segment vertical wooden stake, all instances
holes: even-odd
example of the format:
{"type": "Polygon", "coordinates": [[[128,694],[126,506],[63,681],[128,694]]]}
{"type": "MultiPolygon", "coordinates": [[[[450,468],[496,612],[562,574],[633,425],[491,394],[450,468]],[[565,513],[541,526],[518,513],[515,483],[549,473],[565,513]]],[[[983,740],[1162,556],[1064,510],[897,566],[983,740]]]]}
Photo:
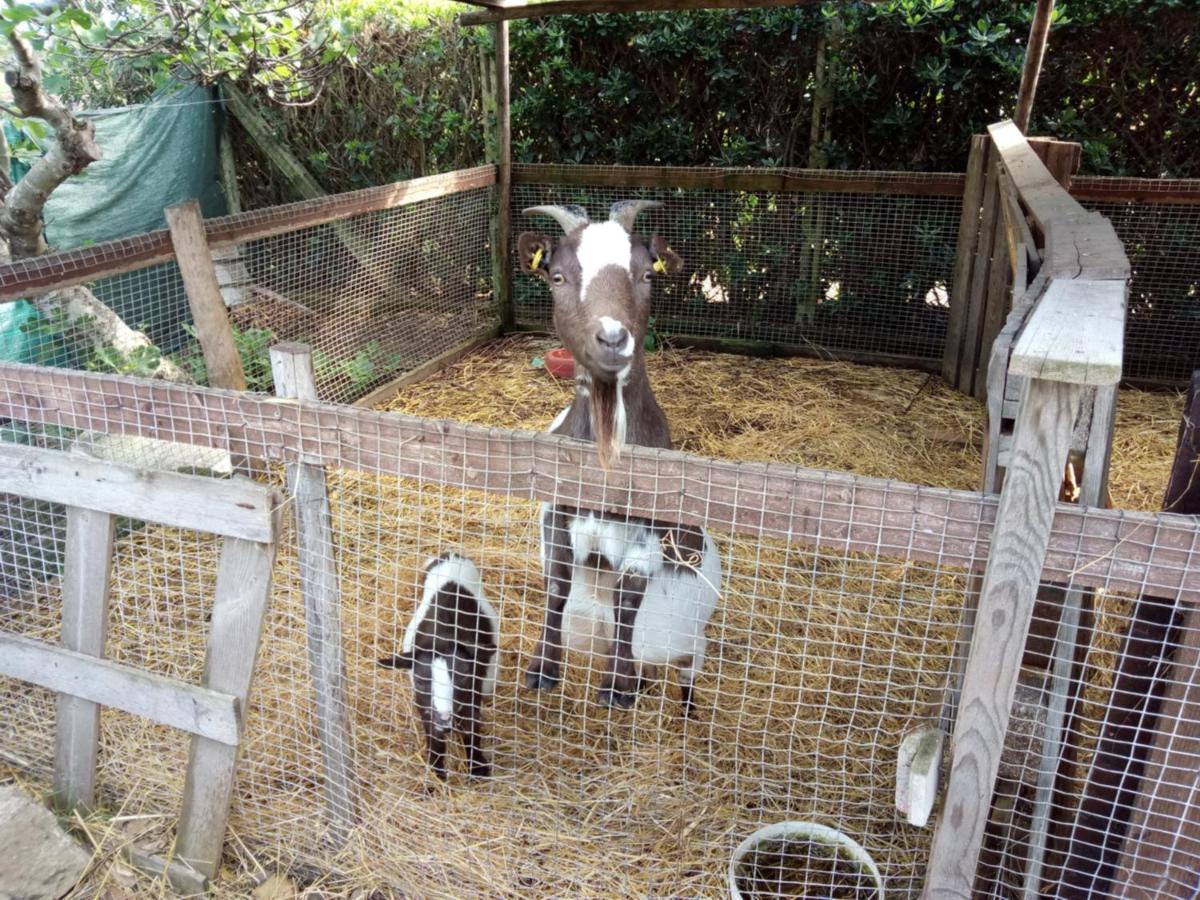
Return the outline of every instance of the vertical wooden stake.
{"type": "MultiPolygon", "coordinates": [[[[107,631],[115,517],[105,513],[69,506],[67,510],[66,555],[62,586],[63,611],[61,644],[64,648],[103,658],[107,631]]],[[[101,708],[98,704],[61,693],[57,699],[56,751],[54,789],[56,801],[65,810],[90,811],[94,802],[94,788],[101,708]]]]}
{"type": "MultiPolygon", "coordinates": [[[[220,179],[229,215],[235,215],[242,212],[242,207],[237,177],[237,170],[230,129],[233,116],[226,110],[219,139],[219,163],[220,179]]],[[[224,91],[218,87],[220,97],[224,103],[224,91]]]]}
{"type": "Polygon", "coordinates": [[[205,362],[211,386],[246,391],[246,381],[206,237],[198,201],[192,200],[186,203],[165,209],[165,214],[205,362]]]}
{"type": "MultiPolygon", "coordinates": [[[[205,687],[237,697],[240,717],[243,721],[271,588],[271,575],[278,541],[262,544],[236,538],[226,538],[219,563],[203,682],[205,687]]],[[[210,879],[218,871],[228,814],[232,798],[239,747],[222,744],[208,738],[192,736],[176,849],[176,856],[210,879]]],[[[278,515],[273,526],[278,532],[278,515]]]]}
{"type": "Polygon", "coordinates": [[[974,135],[972,139],[966,174],[956,249],[954,273],[949,292],[950,307],[942,369],[942,378],[951,385],[961,389],[959,378],[960,359],[963,349],[975,251],[979,236],[981,207],[983,199],[986,162],[991,141],[987,135],[974,135]]]}
{"type": "Polygon", "coordinates": [[[1079,385],[1031,378],[1026,387],[1014,433],[1013,458],[1001,495],[979,605],[977,624],[967,665],[953,742],[954,753],[944,808],[936,830],[924,894],[925,898],[970,898],[1027,634],[1048,544],[1058,490],[1083,389],[1079,385]]]}
{"type": "MultiPolygon", "coordinates": [[[[332,841],[339,846],[344,843],[356,821],[353,752],[346,712],[343,646],[340,618],[340,589],[324,467],[300,462],[286,466],[289,491],[293,498],[299,542],[299,558],[310,664],[316,697],[317,724],[325,771],[325,793],[332,841]]],[[[316,393],[310,348],[303,344],[285,343],[272,347],[270,352],[276,395],[315,401],[316,393]]]]}
{"type": "Polygon", "coordinates": [[[1028,41],[1020,85],[1016,110],[1012,120],[1023,134],[1027,131],[1031,111],[1044,56],[1054,8],[1056,0],[1038,0],[1028,41]]]}
{"type": "Polygon", "coordinates": [[[485,116],[490,120],[488,124],[489,138],[487,142],[488,161],[497,165],[496,204],[492,217],[491,228],[494,299],[502,331],[512,330],[516,322],[511,280],[511,183],[512,169],[509,70],[509,30],[507,20],[492,25],[494,51],[489,55],[485,51],[482,68],[485,116]]]}

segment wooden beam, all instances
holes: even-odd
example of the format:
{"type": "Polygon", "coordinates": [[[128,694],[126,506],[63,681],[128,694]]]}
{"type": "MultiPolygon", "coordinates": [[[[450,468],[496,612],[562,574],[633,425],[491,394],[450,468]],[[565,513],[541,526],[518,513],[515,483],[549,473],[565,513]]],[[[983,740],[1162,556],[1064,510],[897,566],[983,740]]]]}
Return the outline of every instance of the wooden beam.
{"type": "Polygon", "coordinates": [[[1058,486],[1082,392],[1077,385],[1031,379],[1022,400],[1014,438],[1014,457],[1025,462],[1009,469],[1000,499],[979,605],[978,622],[987,624],[975,630],[965,675],[953,741],[954,752],[944,805],[935,834],[923,897],[970,899],[1004,743],[1023,649],[1049,543],[1058,486]]]}
{"type": "MultiPolygon", "coordinates": [[[[226,211],[228,215],[237,215],[243,211],[238,181],[238,176],[231,131],[231,116],[223,116],[219,140],[219,164],[220,180],[226,203],[226,211]]],[[[219,95],[224,103],[223,90],[218,86],[219,95]]]]}
{"type": "Polygon", "coordinates": [[[1102,203],[1135,203],[1155,205],[1200,205],[1200,179],[1181,180],[1177,179],[1122,178],[1077,176],[1072,179],[1070,193],[1078,200],[1102,203]]]}
{"type": "Polygon", "coordinates": [[[556,15],[582,15],[600,13],[626,13],[715,9],[751,9],[815,4],[818,0],[553,0],[549,2],[529,2],[519,0],[500,9],[464,14],[459,21],[463,26],[492,24],[496,22],[556,15]]]}
{"type": "MultiPolygon", "coordinates": [[[[222,248],[322,224],[339,222],[373,212],[396,208],[452,194],[491,187],[496,181],[495,167],[490,165],[308,200],[204,221],[209,248],[222,248]]],[[[50,289],[68,286],[139,269],[174,258],[169,230],[163,229],[132,237],[117,239],[92,246],[14,261],[0,266],[0,301],[17,299],[50,289]]]]}
{"type": "Polygon", "coordinates": [[[1013,118],[1016,127],[1022,132],[1026,132],[1043,61],[1056,0],[1038,0],[1032,22],[1024,60],[1016,108],[1013,118]]]}
{"type": "Polygon", "coordinates": [[[946,382],[956,388],[959,384],[959,370],[966,330],[967,311],[969,307],[971,276],[979,234],[989,141],[986,135],[974,135],[972,139],[962,197],[962,205],[956,246],[954,271],[949,294],[950,309],[941,374],[946,382]]]}
{"type": "Polygon", "coordinates": [[[84,506],[101,512],[186,529],[256,541],[267,541],[273,533],[272,518],[274,509],[283,503],[275,489],[244,479],[217,479],[142,469],[71,455],[58,451],[18,445],[0,444],[0,491],[69,506],[84,506]]]}
{"type": "MultiPolygon", "coordinates": [[[[975,570],[987,556],[996,501],[974,493],[898,484],[885,480],[776,464],[708,460],[677,452],[631,447],[602,478],[594,446],[553,435],[516,433],[331,404],[281,400],[128,377],[5,363],[0,365],[0,417],[68,428],[128,434],[217,448],[239,455],[286,463],[300,461],[537,501],[561,500],[565,484],[581,507],[706,526],[756,539],[783,539],[801,546],[886,555],[975,570]]],[[[1200,601],[1200,566],[1190,565],[1198,528],[1191,518],[1058,506],[1042,579],[1135,594],[1151,590],[1158,596],[1200,601]]]]}
{"type": "Polygon", "coordinates": [[[748,191],[780,193],[830,193],[962,197],[967,179],[959,173],[866,172],[782,168],[753,170],[711,167],[661,167],[531,164],[518,164],[513,166],[513,181],[520,184],[575,185],[618,187],[748,191]]]}
{"type": "MultiPolygon", "coordinates": [[[[333,844],[342,847],[356,823],[353,745],[347,713],[344,654],[340,616],[341,604],[337,547],[334,537],[324,467],[301,462],[287,465],[287,482],[295,515],[302,596],[304,600],[308,653],[316,704],[316,722],[323,763],[325,800],[333,844]]],[[[271,347],[270,355],[275,391],[279,397],[317,400],[317,394],[310,347],[302,344],[284,343],[271,347]]]]}
{"type": "MultiPolygon", "coordinates": [[[[117,709],[230,746],[237,745],[241,734],[236,699],[229,694],[179,682],[156,674],[100,658],[89,652],[78,652],[14,634],[0,633],[0,674],[34,684],[93,707],[103,706],[117,709]]],[[[80,730],[72,729],[69,734],[79,734],[80,730]]]]}
{"type": "Polygon", "coordinates": [[[1052,281],[1030,316],[1015,345],[1009,371],[1015,374],[1056,381],[1088,385],[1114,385],[1120,381],[1123,354],[1126,284],[1121,281],[1070,281],[1057,279],[1052,281]]]}
{"type": "MultiPolygon", "coordinates": [[[[206,688],[233,696],[237,704],[239,725],[243,724],[270,591],[279,521],[277,509],[269,542],[265,544],[227,537],[220,558],[203,681],[206,688]]],[[[192,738],[176,847],[177,856],[210,879],[218,871],[233,788],[239,748],[198,736],[192,738]]]]}
{"type": "Polygon", "coordinates": [[[194,200],[165,209],[165,215],[196,330],[196,335],[202,350],[210,385],[214,387],[246,391],[247,383],[224,300],[205,234],[203,219],[198,201],[194,200]]]}
{"type": "MultiPolygon", "coordinates": [[[[103,658],[107,639],[111,568],[115,523],[113,515],[68,505],[64,569],[62,579],[62,620],[60,642],[64,653],[74,651],[84,657],[103,658]]],[[[4,673],[58,691],[55,736],[55,800],[64,810],[88,813],[93,809],[96,765],[100,733],[100,706],[69,684],[55,688],[38,679],[61,673],[55,667],[56,659],[26,659],[25,674],[8,671],[4,673]]],[[[9,646],[0,656],[0,668],[8,669],[21,664],[19,648],[9,646]]],[[[55,648],[46,645],[46,652],[53,654],[55,648]]],[[[67,659],[61,654],[56,661],[67,659]]]]}
{"type": "Polygon", "coordinates": [[[512,155],[511,140],[509,28],[507,21],[498,21],[492,26],[494,50],[493,61],[494,66],[493,99],[495,114],[495,162],[497,166],[496,204],[492,228],[493,281],[494,301],[500,320],[502,330],[510,329],[516,321],[512,290],[511,215],[512,155]]]}

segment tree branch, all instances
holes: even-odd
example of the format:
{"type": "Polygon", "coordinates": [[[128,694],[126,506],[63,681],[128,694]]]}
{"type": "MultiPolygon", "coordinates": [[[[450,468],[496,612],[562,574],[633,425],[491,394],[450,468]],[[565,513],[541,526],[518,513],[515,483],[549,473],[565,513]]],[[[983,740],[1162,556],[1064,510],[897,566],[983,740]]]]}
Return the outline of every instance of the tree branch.
{"type": "Polygon", "coordinates": [[[55,140],[48,151],[12,189],[5,199],[5,206],[0,215],[0,227],[14,259],[39,255],[48,249],[42,231],[42,213],[46,200],[57,186],[101,157],[101,151],[94,139],[94,125],[74,118],[58,100],[43,91],[40,63],[27,41],[13,33],[9,37],[17,65],[5,73],[5,79],[12,91],[14,101],[24,117],[42,119],[55,130],[55,140]]]}

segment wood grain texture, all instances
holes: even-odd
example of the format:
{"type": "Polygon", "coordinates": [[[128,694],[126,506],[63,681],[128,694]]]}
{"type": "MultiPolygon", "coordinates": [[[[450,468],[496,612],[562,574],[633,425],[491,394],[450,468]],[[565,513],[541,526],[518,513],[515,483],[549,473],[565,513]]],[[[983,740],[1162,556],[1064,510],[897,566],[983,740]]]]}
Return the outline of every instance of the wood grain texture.
{"type": "MultiPolygon", "coordinates": [[[[356,821],[353,747],[347,713],[343,640],[340,616],[341,603],[337,563],[338,557],[323,466],[294,462],[286,467],[288,488],[293,501],[297,531],[301,586],[305,604],[305,620],[309,661],[315,691],[317,727],[325,777],[324,790],[332,841],[339,846],[344,843],[356,821]]],[[[310,400],[317,398],[310,348],[301,344],[280,344],[271,348],[270,353],[275,389],[279,396],[310,400]]]]}
{"type": "MultiPolygon", "coordinates": [[[[237,701],[230,695],[177,681],[132,667],[17,635],[0,633],[0,674],[38,685],[79,701],[75,708],[105,706],[117,709],[230,746],[236,745],[240,737],[237,701]]],[[[70,729],[71,734],[90,735],[93,719],[86,719],[80,727],[70,729]]],[[[69,782],[62,785],[67,789],[84,782],[69,782]]],[[[73,795],[66,789],[61,796],[68,798],[73,795]]],[[[94,754],[90,760],[94,770],[94,754]]],[[[60,735],[62,730],[60,705],[60,735]]]]}
{"type": "Polygon", "coordinates": [[[1037,0],[1025,53],[1014,119],[1014,123],[1021,132],[1027,131],[1029,121],[1049,34],[1055,0],[1037,0]]]}
{"type": "Polygon", "coordinates": [[[986,135],[974,135],[972,139],[962,197],[962,204],[955,255],[955,263],[949,296],[950,308],[942,370],[942,379],[953,386],[958,386],[959,361],[963,351],[962,345],[966,334],[966,312],[968,308],[976,244],[978,240],[989,141],[986,135]]]}
{"type": "Polygon", "coordinates": [[[239,390],[246,390],[246,379],[234,340],[232,328],[205,233],[203,220],[198,201],[192,200],[164,210],[175,254],[205,362],[209,383],[215,387],[239,390]]]}
{"type": "Polygon", "coordinates": [[[935,834],[923,897],[928,898],[970,898],[1018,676],[1021,659],[1051,533],[1056,498],[1082,389],[1073,385],[1031,379],[1024,395],[1014,437],[1014,463],[1008,471],[997,511],[996,526],[984,578],[970,656],[967,663],[953,741],[953,756],[943,810],[935,834]]]}
{"type": "MultiPolygon", "coordinates": [[[[66,552],[61,585],[62,603],[61,648],[93,658],[104,657],[108,625],[111,568],[115,523],[113,515],[76,506],[67,506],[66,552]]],[[[85,814],[93,808],[101,710],[98,705],[77,692],[51,686],[29,676],[49,667],[44,664],[23,675],[9,670],[4,673],[58,691],[55,737],[54,792],[57,804],[66,810],[79,810],[85,814]]],[[[0,656],[0,668],[11,669],[17,662],[14,651],[8,647],[0,656]]]]}
{"type": "Polygon", "coordinates": [[[980,222],[966,303],[966,321],[957,377],[954,385],[962,392],[975,395],[975,378],[980,358],[987,357],[990,349],[982,345],[982,332],[996,231],[1002,226],[999,190],[999,164],[993,149],[988,155],[980,222]]]}
{"type": "MultiPolygon", "coordinates": [[[[203,681],[209,689],[233,696],[237,700],[240,722],[244,719],[270,591],[278,525],[276,516],[271,543],[257,543],[236,538],[227,538],[220,558],[203,681]]],[[[192,737],[175,854],[205,876],[212,877],[219,868],[226,823],[233,790],[238,748],[201,737],[192,737]]]]}
{"type": "Polygon", "coordinates": [[[283,503],[276,490],[242,478],[220,479],[149,470],[71,455],[58,451],[25,446],[0,444],[0,491],[67,505],[86,505],[89,509],[164,525],[256,541],[266,541],[272,538],[273,509],[283,503]]]}
{"type": "MultiPolygon", "coordinates": [[[[694,524],[755,539],[780,538],[805,546],[980,569],[987,554],[997,500],[976,493],[924,487],[774,463],[740,463],[706,459],[677,452],[634,447],[602,478],[594,446],[565,438],[427,420],[333,404],[281,400],[128,377],[0,363],[0,416],[57,426],[136,435],[222,449],[251,458],[282,462],[302,461],[433,484],[446,484],[529,500],[555,502],[568,490],[582,507],[694,524]]],[[[1190,567],[1197,527],[1191,518],[1121,511],[1083,510],[1064,505],[1058,507],[1044,578],[1115,590],[1200,600],[1200,567],[1190,567]]]]}
{"type": "Polygon", "coordinates": [[[1123,281],[1054,280],[1037,303],[1013,349],[1009,370],[1017,374],[1041,379],[1091,385],[1113,385],[1120,381],[1123,360],[1125,313],[1127,287],[1123,281]]]}

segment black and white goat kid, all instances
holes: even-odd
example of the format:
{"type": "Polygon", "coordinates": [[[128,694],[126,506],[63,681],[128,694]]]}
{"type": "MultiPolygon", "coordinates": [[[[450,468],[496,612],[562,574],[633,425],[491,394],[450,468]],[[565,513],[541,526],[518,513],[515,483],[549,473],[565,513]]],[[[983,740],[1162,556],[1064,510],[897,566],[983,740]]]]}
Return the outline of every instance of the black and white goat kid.
{"type": "MultiPolygon", "coordinates": [[[[526,675],[527,687],[546,690],[560,682],[563,646],[607,656],[599,697],[600,703],[630,708],[650,669],[668,665],[679,666],[684,714],[691,712],[693,679],[705,661],[705,627],[717,603],[722,574],[718,553],[710,537],[701,529],[545,504],[541,516],[542,561],[548,597],[543,634],[526,675]]],[[[556,418],[549,431],[597,444],[602,466],[608,466],[625,445],[671,448],[668,423],[654,396],[646,372],[643,344],[649,322],[651,285],[656,274],[679,272],[683,262],[657,234],[647,243],[632,231],[637,214],[660,203],[622,200],[612,206],[608,221],[593,224],[582,207],[543,206],[524,211],[554,217],[565,233],[556,241],[541,233],[521,233],[517,245],[523,270],[543,279],[551,290],[556,331],[577,364],[574,402],[556,418]]]]}
{"type": "Polygon", "coordinates": [[[457,732],[463,741],[472,777],[488,777],[492,768],[482,744],[483,702],[494,693],[497,678],[499,625],[496,613],[484,594],[479,571],[472,561],[455,553],[445,553],[426,562],[423,592],[417,609],[404,634],[400,654],[379,660],[380,665],[410,670],[415,706],[425,734],[428,763],[440,779],[445,781],[447,738],[457,732]]]}

